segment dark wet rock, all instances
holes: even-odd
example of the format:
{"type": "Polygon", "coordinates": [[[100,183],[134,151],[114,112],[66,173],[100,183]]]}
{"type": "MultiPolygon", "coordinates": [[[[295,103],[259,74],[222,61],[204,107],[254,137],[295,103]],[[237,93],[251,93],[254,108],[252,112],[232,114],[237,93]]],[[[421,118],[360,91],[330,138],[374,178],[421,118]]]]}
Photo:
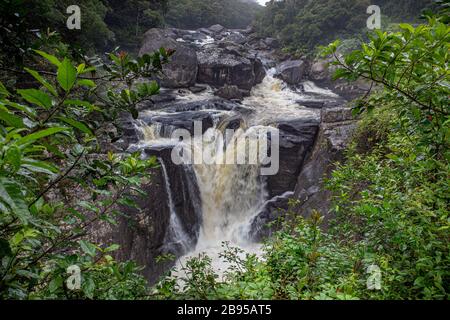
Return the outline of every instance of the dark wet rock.
{"type": "Polygon", "coordinates": [[[172,93],[160,93],[160,94],[153,96],[152,96],[150,100],[155,104],[172,102],[176,100],[176,95],[172,93]]]}
{"type": "Polygon", "coordinates": [[[304,216],[309,216],[313,210],[317,210],[321,214],[328,220],[331,214],[331,193],[324,188],[324,180],[330,177],[332,172],[336,166],[336,162],[340,162],[345,161],[344,155],[344,151],[348,144],[356,127],[356,122],[352,116],[350,108],[338,107],[339,108],[322,109],[322,123],[320,127],[318,136],[313,150],[302,169],[298,177],[294,198],[301,201],[297,210],[304,216]]]}
{"type": "Polygon", "coordinates": [[[218,33],[222,32],[225,28],[221,25],[219,24],[217,24],[215,25],[212,26],[208,29],[214,33],[218,33]]]}
{"type": "Polygon", "coordinates": [[[220,123],[218,127],[220,129],[227,129],[236,130],[240,128],[241,128],[244,123],[244,122],[243,118],[239,115],[237,115],[227,118],[220,123]]]}
{"type": "Polygon", "coordinates": [[[269,47],[273,49],[279,48],[280,44],[279,40],[274,38],[266,38],[264,41],[265,44],[269,47]]]}
{"type": "Polygon", "coordinates": [[[232,32],[232,33],[224,37],[224,41],[230,42],[238,44],[243,44],[247,42],[247,38],[243,35],[239,33],[232,32]]]}
{"type": "Polygon", "coordinates": [[[276,175],[267,177],[267,185],[270,197],[278,196],[295,189],[297,178],[302,168],[304,161],[311,151],[319,128],[320,123],[319,119],[311,118],[301,118],[303,119],[286,120],[277,122],[277,126],[280,132],[280,147],[279,151],[280,157],[280,166],[279,171],[276,175]]]}
{"type": "Polygon", "coordinates": [[[340,107],[334,108],[326,108],[322,109],[322,121],[318,129],[318,133],[314,141],[314,145],[301,165],[301,170],[295,178],[296,179],[294,192],[287,192],[281,195],[277,195],[267,201],[260,213],[256,215],[252,223],[250,233],[255,242],[269,237],[278,229],[276,225],[268,226],[269,223],[276,221],[281,217],[290,218],[285,216],[286,211],[296,212],[307,218],[315,210],[325,217],[325,223],[324,227],[327,227],[327,222],[332,215],[331,206],[331,192],[324,188],[324,183],[325,179],[330,178],[332,172],[336,167],[336,163],[345,161],[344,151],[348,144],[356,127],[357,123],[352,116],[350,108],[340,107]]]}
{"type": "Polygon", "coordinates": [[[119,261],[127,261],[132,260],[136,262],[139,266],[143,267],[142,274],[151,284],[156,283],[166,270],[173,266],[173,262],[158,263],[156,259],[167,251],[164,249],[167,230],[169,229],[170,217],[167,194],[165,190],[164,178],[161,169],[151,169],[151,179],[143,183],[140,187],[145,194],[145,196],[136,195],[131,198],[136,202],[137,207],[130,207],[123,205],[116,209],[123,214],[117,216],[117,225],[112,225],[102,220],[100,220],[93,224],[89,233],[91,241],[103,243],[115,243],[121,247],[111,254],[119,261]]]}
{"type": "Polygon", "coordinates": [[[306,69],[306,63],[302,60],[290,60],[282,63],[277,67],[275,77],[279,78],[291,85],[295,85],[299,83],[304,78],[306,69]]]}
{"type": "Polygon", "coordinates": [[[228,100],[241,100],[245,97],[249,96],[251,91],[239,89],[237,86],[233,85],[225,85],[225,86],[219,89],[215,92],[215,95],[228,100]]]}
{"type": "Polygon", "coordinates": [[[327,97],[321,97],[320,95],[316,95],[315,99],[303,99],[296,101],[300,106],[305,106],[303,107],[314,109],[331,108],[335,108],[341,106],[346,102],[345,100],[340,98],[332,99],[331,99],[327,97]]]}
{"type": "Polygon", "coordinates": [[[288,192],[280,196],[277,196],[268,201],[264,204],[263,208],[259,214],[257,214],[251,223],[250,232],[250,236],[253,241],[260,242],[270,237],[277,229],[276,227],[270,226],[270,224],[286,214],[286,212],[289,208],[289,203],[295,192],[288,192]]]}
{"type": "Polygon", "coordinates": [[[193,93],[199,93],[204,91],[208,88],[206,86],[194,85],[196,86],[189,87],[189,90],[193,93]]]}
{"type": "Polygon", "coordinates": [[[165,75],[161,80],[163,86],[171,88],[188,87],[194,85],[197,77],[198,62],[196,50],[180,42],[176,41],[177,34],[171,29],[158,29],[154,28],[149,30],[145,33],[143,43],[138,55],[149,54],[162,47],[176,50],[175,54],[171,57],[170,63],[166,64],[163,69],[165,75]]]}
{"type": "Polygon", "coordinates": [[[336,108],[331,108],[322,112],[322,122],[325,123],[332,123],[349,121],[356,120],[353,116],[351,108],[342,107],[338,107],[336,108]]]}
{"type": "Polygon", "coordinates": [[[174,104],[170,104],[161,109],[166,112],[197,111],[206,110],[234,111],[247,114],[253,112],[251,109],[243,107],[240,105],[231,101],[219,98],[209,99],[196,101],[184,102],[178,102],[174,104]]]}
{"type": "Polygon", "coordinates": [[[259,59],[255,59],[254,64],[255,81],[255,85],[261,83],[264,79],[266,75],[266,72],[263,64],[261,60],[258,58],[259,59]]]}
{"type": "Polygon", "coordinates": [[[330,65],[331,60],[321,59],[317,59],[309,63],[309,67],[307,72],[309,78],[315,82],[320,86],[328,88],[332,90],[341,96],[350,101],[355,99],[363,95],[368,91],[370,87],[370,83],[361,79],[351,83],[345,80],[341,80],[333,81],[332,76],[337,66],[330,65]]]}
{"type": "Polygon", "coordinates": [[[241,89],[250,90],[255,85],[261,82],[264,77],[265,72],[261,62],[256,56],[251,55],[241,46],[225,43],[220,43],[219,46],[215,45],[205,46],[198,54],[199,66],[197,82],[204,83],[217,87],[221,87],[225,85],[235,85],[241,89]]]}
{"type": "Polygon", "coordinates": [[[307,108],[316,109],[322,109],[325,105],[325,101],[306,100],[300,100],[296,102],[298,103],[298,104],[307,108]]]}
{"type": "Polygon", "coordinates": [[[170,195],[174,210],[181,223],[181,231],[186,236],[185,243],[177,243],[177,239],[166,239],[165,249],[170,252],[176,249],[175,253],[178,257],[184,253],[181,249],[180,244],[189,249],[193,249],[197,242],[199,235],[202,218],[202,214],[200,192],[195,173],[191,165],[175,165],[172,159],[173,144],[166,146],[155,146],[146,148],[145,153],[149,156],[156,156],[160,161],[167,175],[168,181],[164,181],[170,186],[170,195]]]}
{"type": "Polygon", "coordinates": [[[215,32],[206,28],[201,28],[199,29],[198,30],[198,31],[209,36],[213,35],[214,33],[215,32]]]}
{"type": "Polygon", "coordinates": [[[214,126],[214,118],[220,116],[218,111],[184,111],[165,115],[149,116],[144,116],[142,119],[145,123],[150,124],[155,124],[157,123],[161,125],[161,130],[159,134],[163,137],[169,138],[173,132],[177,129],[184,129],[188,131],[192,135],[194,135],[194,123],[196,122],[201,123],[202,134],[203,133],[210,128],[214,126]]]}

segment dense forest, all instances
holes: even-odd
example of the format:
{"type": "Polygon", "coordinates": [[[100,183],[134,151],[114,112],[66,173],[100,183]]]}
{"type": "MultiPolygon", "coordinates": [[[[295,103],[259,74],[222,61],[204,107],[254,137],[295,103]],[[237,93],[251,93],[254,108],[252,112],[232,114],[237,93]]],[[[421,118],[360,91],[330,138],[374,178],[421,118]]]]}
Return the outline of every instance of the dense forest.
{"type": "MultiPolygon", "coordinates": [[[[166,26],[188,29],[220,24],[229,28],[245,28],[251,24],[256,13],[260,11],[262,7],[255,3],[238,0],[216,0],[212,1],[192,0],[127,0],[123,1],[111,0],[82,0],[77,3],[83,13],[83,21],[89,21],[83,25],[82,32],[71,32],[63,27],[67,19],[66,8],[73,3],[65,0],[61,1],[52,0],[34,1],[6,0],[0,3],[2,25],[20,25],[22,29],[24,21],[31,30],[57,30],[65,40],[73,45],[77,45],[87,51],[110,49],[119,45],[124,49],[136,51],[144,32],[151,28],[166,26]]],[[[14,37],[19,38],[18,30],[13,30],[14,37]]]]}
{"type": "MultiPolygon", "coordinates": [[[[269,1],[266,10],[257,17],[256,24],[258,31],[265,36],[275,36],[280,38],[284,46],[291,51],[299,50],[304,53],[309,51],[319,45],[325,45],[338,37],[342,39],[357,37],[361,38],[365,34],[367,17],[366,10],[372,2],[367,0],[345,0],[341,1],[325,0],[310,1],[306,0],[290,0],[286,1],[269,1]]],[[[433,0],[413,0],[390,1],[376,1],[382,9],[383,23],[385,27],[393,22],[407,22],[419,19],[421,11],[432,4],[433,0]]]]}
{"type": "Polygon", "coordinates": [[[0,299],[305,299],[309,300],[396,299],[449,299],[450,285],[449,209],[450,141],[450,75],[448,67],[450,55],[450,2],[421,0],[378,1],[387,17],[383,30],[364,32],[368,0],[300,0],[270,1],[264,9],[250,1],[228,0],[120,0],[83,0],[78,2],[86,15],[82,33],[65,29],[67,0],[0,0],[0,242],[0,299]],[[225,277],[220,277],[207,254],[192,258],[182,267],[184,275],[168,272],[152,287],[141,274],[142,268],[132,260],[114,259],[118,244],[93,242],[86,235],[99,220],[115,227],[123,206],[135,207],[134,198],[143,194],[142,185],[153,178],[151,170],[161,167],[155,157],[142,158],[139,153],[120,153],[113,147],[123,136],[122,117],[138,118],[140,103],[160,94],[160,85],[154,80],[176,52],[164,48],[137,58],[126,51],[136,52],[145,31],[154,27],[169,26],[191,29],[219,23],[230,28],[244,28],[252,22],[260,36],[279,38],[285,51],[318,54],[331,62],[334,72],[333,79],[353,83],[360,80],[370,84],[366,94],[348,103],[358,124],[345,153],[345,159],[338,163],[326,185],[333,202],[333,219],[323,228],[323,213],[318,211],[305,218],[294,200],[281,216],[276,233],[264,242],[261,257],[224,244],[223,257],[231,266],[225,277]],[[375,264],[383,276],[380,290],[367,290],[367,267],[375,264]],[[79,290],[68,290],[68,268],[75,265],[82,269],[83,281],[79,290]],[[362,43],[345,55],[338,51],[342,40],[358,38],[362,43]]]}

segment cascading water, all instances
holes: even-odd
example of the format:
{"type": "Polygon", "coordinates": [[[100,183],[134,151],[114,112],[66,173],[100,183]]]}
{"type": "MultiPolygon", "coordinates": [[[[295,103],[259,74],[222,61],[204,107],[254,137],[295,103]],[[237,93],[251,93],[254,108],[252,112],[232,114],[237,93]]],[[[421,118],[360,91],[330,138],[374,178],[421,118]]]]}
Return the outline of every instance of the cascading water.
{"type": "MultiPolygon", "coordinates": [[[[245,123],[227,139],[219,139],[218,135],[223,134],[225,130],[222,126],[224,119],[230,119],[237,114],[231,111],[217,110],[209,110],[220,114],[213,118],[213,128],[208,129],[203,135],[194,137],[189,145],[185,145],[183,150],[192,153],[195,157],[200,155],[209,159],[208,163],[195,163],[192,167],[195,173],[201,200],[202,222],[196,246],[189,245],[179,218],[171,203],[171,225],[167,236],[168,242],[181,244],[186,255],[178,260],[178,264],[182,265],[187,259],[200,253],[206,253],[212,258],[213,268],[220,273],[226,267],[219,257],[223,242],[228,242],[233,246],[238,246],[247,252],[259,254],[261,246],[252,242],[248,235],[253,218],[258,214],[268,199],[263,177],[260,176],[260,163],[228,164],[223,159],[232,158],[241,153],[248,155],[256,152],[248,149],[258,144],[246,144],[248,140],[257,139],[260,134],[267,134],[266,129],[279,119],[319,117],[321,112],[303,107],[297,102],[302,99],[336,98],[335,94],[330,91],[316,87],[312,82],[304,82],[302,91],[291,88],[285,83],[274,77],[275,69],[268,69],[264,81],[252,89],[251,96],[245,99],[242,104],[245,108],[252,109],[251,113],[246,115],[240,114],[245,123]]],[[[175,127],[171,125],[154,122],[148,126],[143,123],[139,125],[143,140],[139,144],[150,145],[170,143],[174,144],[181,143],[168,138],[175,127]]],[[[214,98],[212,91],[209,87],[205,92],[199,94],[183,93],[178,97],[178,101],[187,102],[204,101],[214,98]]],[[[162,164],[169,196],[171,202],[169,178],[164,164],[162,164]]],[[[165,112],[150,111],[150,114],[169,114],[165,112]]]]}
{"type": "Polygon", "coordinates": [[[170,212],[170,217],[169,228],[166,234],[165,241],[165,246],[169,249],[176,252],[183,254],[187,253],[191,246],[191,240],[184,229],[174,205],[170,181],[164,161],[160,157],[159,162],[160,162],[163,174],[165,187],[168,199],[168,203],[170,212]]]}

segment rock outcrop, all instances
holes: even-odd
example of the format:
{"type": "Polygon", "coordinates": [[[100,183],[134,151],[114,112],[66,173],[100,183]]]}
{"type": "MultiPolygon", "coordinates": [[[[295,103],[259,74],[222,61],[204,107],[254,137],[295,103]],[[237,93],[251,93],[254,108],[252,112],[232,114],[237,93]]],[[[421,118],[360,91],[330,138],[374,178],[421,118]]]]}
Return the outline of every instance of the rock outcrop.
{"type": "Polygon", "coordinates": [[[147,278],[150,283],[155,283],[158,279],[168,268],[172,266],[173,262],[157,263],[157,257],[165,253],[164,245],[165,245],[166,234],[170,223],[170,210],[164,184],[164,178],[161,169],[153,169],[151,172],[151,179],[143,184],[141,188],[145,196],[136,195],[131,198],[136,201],[137,207],[129,207],[123,205],[116,209],[123,214],[117,216],[117,225],[112,225],[105,221],[100,220],[93,224],[89,232],[91,241],[105,243],[115,243],[121,247],[113,253],[117,260],[124,261],[132,260],[144,268],[142,272],[143,276],[147,278]]]}
{"type": "Polygon", "coordinates": [[[352,100],[364,94],[368,91],[370,87],[370,83],[360,80],[350,83],[345,80],[341,80],[333,81],[332,76],[336,68],[336,67],[329,64],[333,60],[317,59],[310,63],[309,69],[307,71],[308,78],[309,78],[320,86],[329,88],[344,98],[348,100],[352,100]]]}
{"type": "Polygon", "coordinates": [[[336,163],[344,161],[344,151],[356,127],[356,122],[351,112],[351,108],[338,107],[336,108],[327,108],[322,110],[322,121],[317,139],[313,151],[299,174],[297,181],[294,198],[300,201],[299,212],[305,216],[309,216],[313,210],[317,210],[327,218],[330,214],[331,196],[330,192],[324,188],[324,180],[330,177],[336,163]]]}
{"type": "Polygon", "coordinates": [[[312,150],[319,127],[320,123],[319,119],[311,118],[302,118],[299,119],[280,121],[276,124],[280,133],[280,146],[279,153],[280,159],[279,163],[280,167],[277,175],[267,177],[267,186],[270,198],[282,195],[286,192],[295,190],[297,179],[305,159],[312,150]]]}
{"type": "Polygon", "coordinates": [[[262,63],[256,56],[252,55],[241,46],[227,43],[221,43],[219,47],[215,44],[207,45],[198,53],[199,68],[197,82],[204,83],[216,87],[222,87],[226,85],[234,85],[243,90],[251,90],[253,86],[261,82],[265,76],[265,72],[262,63]]]}
{"type": "Polygon", "coordinates": [[[245,97],[249,96],[250,95],[250,91],[241,89],[239,89],[239,87],[235,85],[226,85],[216,90],[215,95],[228,100],[241,100],[245,97]]]}
{"type": "Polygon", "coordinates": [[[145,33],[143,43],[139,53],[139,55],[150,54],[162,47],[175,50],[175,54],[171,57],[171,61],[163,67],[163,70],[165,75],[161,80],[162,86],[172,88],[189,87],[195,85],[198,67],[197,53],[192,47],[185,45],[182,42],[174,40],[177,36],[173,29],[158,29],[151,29],[145,33]]]}
{"type": "MultiPolygon", "coordinates": [[[[262,82],[265,76],[265,70],[261,61],[255,52],[246,45],[248,38],[236,30],[228,30],[219,24],[209,27],[193,31],[182,30],[173,28],[169,29],[151,29],[145,33],[143,43],[139,54],[151,53],[162,47],[176,51],[172,57],[170,63],[164,66],[165,75],[161,80],[162,86],[169,88],[195,88],[196,82],[210,85],[219,89],[226,86],[236,86],[240,91],[235,90],[231,92],[229,88],[219,91],[219,96],[226,96],[232,99],[241,99],[240,95],[246,96],[253,86],[262,82]]],[[[272,44],[276,43],[275,39],[266,40],[272,44]]]]}
{"type": "MultiPolygon", "coordinates": [[[[252,223],[251,234],[255,240],[260,240],[270,236],[276,228],[276,226],[268,226],[268,223],[275,221],[280,217],[285,215],[286,211],[290,209],[306,217],[316,210],[325,217],[326,222],[331,215],[331,195],[329,191],[324,188],[324,182],[326,178],[330,178],[332,172],[335,168],[336,162],[345,161],[344,155],[344,151],[349,141],[356,126],[356,121],[353,117],[349,108],[341,107],[323,108],[321,124],[318,128],[317,136],[314,140],[314,146],[299,170],[299,174],[295,175],[294,192],[288,192],[276,195],[266,203],[260,213],[256,215],[252,223]],[[296,202],[295,206],[289,208],[289,202],[296,202]]],[[[284,177],[288,179],[287,173],[284,177]]]]}
{"type": "Polygon", "coordinates": [[[196,245],[199,235],[202,218],[202,213],[200,193],[195,174],[191,165],[175,165],[171,158],[173,147],[171,144],[166,146],[157,146],[146,148],[145,153],[149,156],[156,156],[160,161],[162,166],[164,166],[163,171],[166,175],[164,180],[167,188],[170,192],[166,192],[168,198],[168,203],[172,205],[171,214],[175,214],[180,223],[179,226],[169,226],[179,228],[179,230],[175,230],[174,234],[166,234],[166,239],[165,250],[179,257],[188,250],[192,250],[196,245]]]}
{"type": "Polygon", "coordinates": [[[279,78],[291,85],[296,85],[300,83],[304,79],[305,75],[306,67],[306,63],[302,60],[289,60],[280,64],[276,69],[275,77],[279,78]]]}

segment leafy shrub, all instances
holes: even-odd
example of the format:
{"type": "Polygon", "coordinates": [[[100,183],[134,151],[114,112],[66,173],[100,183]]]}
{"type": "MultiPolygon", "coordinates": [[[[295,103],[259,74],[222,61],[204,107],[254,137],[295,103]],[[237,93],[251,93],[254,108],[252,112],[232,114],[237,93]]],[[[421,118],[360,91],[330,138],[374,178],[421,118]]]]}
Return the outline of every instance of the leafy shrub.
{"type": "Polygon", "coordinates": [[[146,289],[146,281],[138,274],[139,268],[132,262],[116,262],[111,255],[119,246],[112,244],[92,243],[86,240],[86,233],[93,224],[99,221],[115,224],[118,216],[117,204],[131,203],[130,197],[138,192],[142,179],[147,179],[149,170],[157,165],[155,158],[141,160],[139,154],[117,155],[111,152],[111,142],[120,138],[119,115],[127,111],[137,118],[136,104],[160,92],[157,82],[134,84],[135,78],[157,74],[171,54],[162,49],[158,52],[132,61],[126,53],[110,54],[111,62],[98,68],[81,63],[76,65],[67,56],[62,60],[50,54],[36,50],[36,54],[44,58],[56,71],[37,71],[25,68],[26,72],[34,78],[39,87],[24,89],[8,89],[0,82],[0,199],[0,298],[5,299],[58,298],[131,298],[140,296],[146,289]],[[72,265],[78,266],[82,273],[82,286],[80,291],[69,291],[65,281],[68,277],[67,268],[72,265]],[[109,80],[125,85],[125,89],[117,89],[102,80],[109,80]],[[111,126],[116,128],[110,137],[111,126]]]}

